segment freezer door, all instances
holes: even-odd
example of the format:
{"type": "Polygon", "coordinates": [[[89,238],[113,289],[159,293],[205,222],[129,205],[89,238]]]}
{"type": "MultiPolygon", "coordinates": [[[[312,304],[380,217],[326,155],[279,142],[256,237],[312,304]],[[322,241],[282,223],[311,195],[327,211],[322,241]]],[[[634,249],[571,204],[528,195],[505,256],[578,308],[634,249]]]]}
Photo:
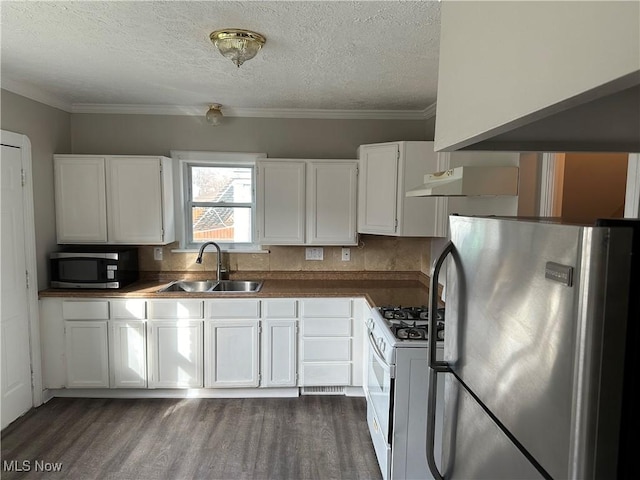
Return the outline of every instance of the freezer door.
{"type": "MultiPolygon", "coordinates": [[[[455,374],[550,477],[557,478],[594,478],[597,460],[600,468],[611,463],[599,461],[601,456],[615,457],[617,416],[619,412],[619,375],[614,368],[624,350],[624,302],[614,296],[625,294],[625,268],[616,264],[624,260],[625,241],[604,228],[488,218],[452,217],[449,222],[454,249],[447,273],[445,359],[455,374]],[[607,361],[613,368],[604,374],[607,361]]],[[[465,434],[476,431],[461,422],[467,415],[461,413],[454,428],[464,429],[465,434]]],[[[468,440],[458,432],[454,437],[463,447],[468,440]]],[[[455,452],[455,459],[462,458],[461,452],[455,452]]]]}
{"type": "Polygon", "coordinates": [[[456,428],[448,428],[445,432],[443,440],[443,478],[454,480],[458,479],[465,480],[471,479],[512,480],[524,479],[529,480],[544,478],[541,474],[501,430],[457,380],[453,375],[447,374],[445,382],[445,423],[456,428]]]}

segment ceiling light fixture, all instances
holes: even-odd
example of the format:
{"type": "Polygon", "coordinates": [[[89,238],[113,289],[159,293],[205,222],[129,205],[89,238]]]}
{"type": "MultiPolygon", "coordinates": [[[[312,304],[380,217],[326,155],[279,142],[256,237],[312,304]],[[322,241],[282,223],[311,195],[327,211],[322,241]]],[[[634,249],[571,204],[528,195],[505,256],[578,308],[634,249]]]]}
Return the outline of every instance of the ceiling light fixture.
{"type": "Polygon", "coordinates": [[[220,125],[223,115],[220,109],[222,105],[218,104],[210,104],[209,108],[205,115],[206,121],[210,124],[215,126],[220,125]]]}
{"type": "Polygon", "coordinates": [[[241,29],[224,29],[215,31],[210,34],[210,38],[213,43],[218,49],[222,55],[230,59],[239,68],[244,62],[253,58],[266,42],[266,38],[262,35],[258,33],[241,29]]]}

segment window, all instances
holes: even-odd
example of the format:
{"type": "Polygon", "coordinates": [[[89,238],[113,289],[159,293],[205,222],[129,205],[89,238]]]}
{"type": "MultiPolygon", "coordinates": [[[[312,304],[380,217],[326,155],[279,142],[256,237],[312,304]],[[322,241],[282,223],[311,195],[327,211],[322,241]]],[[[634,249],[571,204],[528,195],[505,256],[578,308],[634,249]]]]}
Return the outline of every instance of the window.
{"type": "Polygon", "coordinates": [[[254,202],[254,166],[186,163],[185,213],[186,233],[186,244],[195,245],[210,241],[225,244],[251,244],[253,240],[255,203],[254,202]]]}
{"type": "Polygon", "coordinates": [[[253,244],[256,221],[255,178],[255,166],[258,159],[267,157],[266,153],[225,152],[204,151],[172,150],[171,155],[176,182],[174,186],[176,205],[175,218],[179,243],[178,250],[197,250],[205,241],[214,241],[226,250],[234,249],[256,251],[260,246],[253,244]]]}

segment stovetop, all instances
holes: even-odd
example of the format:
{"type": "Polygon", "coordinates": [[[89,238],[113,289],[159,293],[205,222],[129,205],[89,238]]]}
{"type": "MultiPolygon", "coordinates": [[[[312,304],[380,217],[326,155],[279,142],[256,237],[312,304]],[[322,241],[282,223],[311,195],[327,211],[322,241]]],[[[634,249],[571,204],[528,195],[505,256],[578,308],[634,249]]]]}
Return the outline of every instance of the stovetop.
{"type": "MultiPolygon", "coordinates": [[[[399,340],[410,341],[421,340],[425,342],[428,338],[429,312],[427,306],[416,307],[383,306],[378,309],[395,338],[399,340]]],[[[436,310],[436,330],[437,340],[444,340],[445,314],[443,307],[436,310]]]]}

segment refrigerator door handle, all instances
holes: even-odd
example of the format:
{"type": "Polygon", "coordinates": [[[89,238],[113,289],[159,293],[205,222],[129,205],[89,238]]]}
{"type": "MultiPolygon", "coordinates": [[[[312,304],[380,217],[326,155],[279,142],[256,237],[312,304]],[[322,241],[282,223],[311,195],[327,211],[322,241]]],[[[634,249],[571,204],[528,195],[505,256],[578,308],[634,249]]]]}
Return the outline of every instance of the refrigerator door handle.
{"type": "MultiPolygon", "coordinates": [[[[429,319],[437,319],[438,295],[438,279],[441,268],[447,256],[452,253],[454,247],[452,242],[448,241],[443,250],[434,263],[432,269],[431,274],[429,294],[429,319]]],[[[429,321],[428,326],[428,335],[429,349],[428,362],[429,368],[441,372],[450,372],[447,362],[436,360],[436,342],[437,338],[436,325],[436,321],[429,321]]]]}
{"type": "MultiPolygon", "coordinates": [[[[428,466],[433,476],[437,480],[443,480],[443,476],[438,469],[435,458],[435,426],[436,420],[435,415],[436,411],[437,391],[437,378],[438,372],[446,373],[451,371],[447,363],[436,359],[436,321],[430,321],[428,325],[428,336],[429,348],[428,363],[429,367],[428,386],[427,413],[426,452],[426,457],[428,466]]],[[[453,252],[453,243],[449,240],[441,253],[434,263],[431,273],[430,287],[429,318],[433,319],[437,318],[436,314],[437,310],[438,296],[438,277],[442,266],[447,256],[453,252]]]]}

